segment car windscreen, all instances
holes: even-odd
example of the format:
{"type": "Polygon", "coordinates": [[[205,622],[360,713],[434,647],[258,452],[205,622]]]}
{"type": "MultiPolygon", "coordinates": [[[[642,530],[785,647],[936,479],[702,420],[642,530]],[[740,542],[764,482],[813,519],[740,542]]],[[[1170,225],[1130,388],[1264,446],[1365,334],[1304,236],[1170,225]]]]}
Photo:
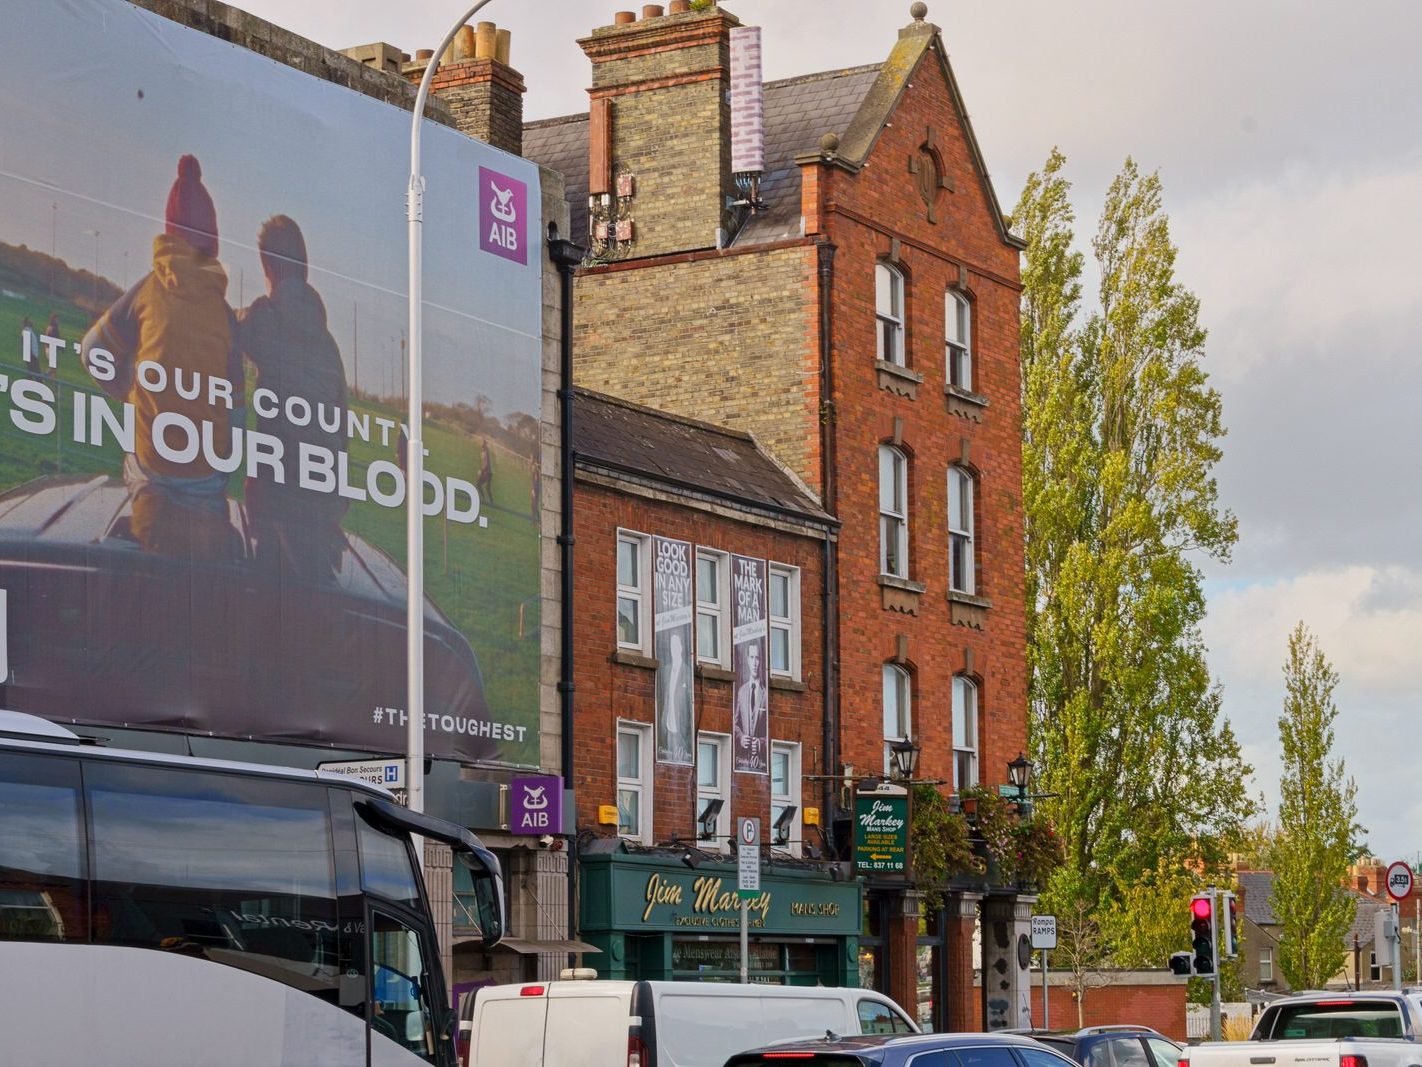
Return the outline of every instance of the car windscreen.
{"type": "Polygon", "coordinates": [[[1405,1035],[1400,1006],[1389,1000],[1345,999],[1304,1002],[1275,1006],[1274,1017],[1269,1025],[1260,1028],[1259,1037],[1264,1040],[1367,1038],[1398,1038],[1405,1035]]]}

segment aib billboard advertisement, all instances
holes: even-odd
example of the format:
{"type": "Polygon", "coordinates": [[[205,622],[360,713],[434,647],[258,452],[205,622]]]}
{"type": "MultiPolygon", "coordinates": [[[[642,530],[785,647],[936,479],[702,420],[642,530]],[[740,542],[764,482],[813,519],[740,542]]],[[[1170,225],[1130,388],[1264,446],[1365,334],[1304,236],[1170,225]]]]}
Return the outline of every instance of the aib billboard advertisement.
{"type": "MultiPolygon", "coordinates": [[[[405,748],[405,531],[408,113],[116,0],[7,0],[6,22],[20,34],[0,71],[0,610],[0,705],[51,719],[394,752],[405,748]]],[[[540,288],[538,169],[433,122],[423,131],[424,261],[426,751],[438,757],[519,765],[538,764],[540,288]]]]}

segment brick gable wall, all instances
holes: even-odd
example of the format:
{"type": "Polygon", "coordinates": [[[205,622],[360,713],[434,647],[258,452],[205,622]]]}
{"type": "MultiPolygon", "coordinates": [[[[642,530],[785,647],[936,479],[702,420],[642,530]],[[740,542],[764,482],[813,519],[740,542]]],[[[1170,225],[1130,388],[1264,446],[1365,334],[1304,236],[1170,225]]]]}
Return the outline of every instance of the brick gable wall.
{"type": "Polygon", "coordinates": [[[980,685],[979,771],[983,782],[1005,781],[1005,764],[1026,746],[1026,694],[1017,251],[1002,241],[936,54],[930,48],[866,163],[856,176],[832,167],[819,168],[820,212],[827,237],[837,246],[834,289],[834,365],[840,537],[843,760],[861,769],[881,764],[881,666],[896,653],[898,634],[907,637],[907,657],[914,674],[914,730],[922,742],[921,776],[952,779],[951,686],[953,674],[968,673],[980,685]],[[877,447],[897,430],[910,460],[910,578],[925,585],[915,615],[886,610],[880,586],[877,447]],[[905,329],[909,369],[923,377],[911,396],[883,387],[875,366],[874,264],[894,253],[906,278],[905,329]],[[959,462],[977,475],[975,510],[977,594],[992,605],[951,604],[948,595],[947,471],[959,462]],[[944,298],[946,289],[961,286],[972,301],[975,387],[987,403],[965,402],[946,393],[944,298]],[[931,224],[909,165],[930,132],[955,191],[940,191],[931,224]]]}

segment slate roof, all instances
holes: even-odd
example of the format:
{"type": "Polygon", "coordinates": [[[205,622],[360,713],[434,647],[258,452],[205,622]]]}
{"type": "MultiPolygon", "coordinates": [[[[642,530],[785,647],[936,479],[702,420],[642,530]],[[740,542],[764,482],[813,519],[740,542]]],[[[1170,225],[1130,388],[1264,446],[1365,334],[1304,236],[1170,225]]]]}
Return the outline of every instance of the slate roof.
{"type": "Polygon", "coordinates": [[[837,525],[799,481],[761,449],[751,435],[656,410],[585,389],[574,390],[573,438],[576,464],[583,469],[600,468],[649,479],[745,507],[757,508],[821,526],[837,525]]]}
{"type": "MultiPolygon", "coordinates": [[[[1245,871],[1237,873],[1236,877],[1244,896],[1244,917],[1259,926],[1278,925],[1279,921],[1270,902],[1275,875],[1272,871],[1245,871]]],[[[1350,888],[1346,890],[1354,899],[1356,904],[1354,920],[1344,939],[1346,945],[1351,947],[1355,933],[1360,944],[1367,945],[1373,941],[1375,913],[1387,906],[1376,898],[1350,888]]]]}
{"type": "Polygon", "coordinates": [[[1237,873],[1236,877],[1243,895],[1244,919],[1261,926],[1277,925],[1279,921],[1270,902],[1275,874],[1271,871],[1242,871],[1237,873]]]}
{"type": "MultiPolygon", "coordinates": [[[[768,82],[764,86],[765,170],[760,191],[766,206],[738,233],[736,244],[763,243],[801,236],[800,169],[794,162],[795,156],[815,152],[824,133],[842,134],[848,129],[879,74],[880,63],[768,82]]],[[[523,149],[525,158],[563,173],[571,217],[571,240],[584,241],[587,235],[588,121],[586,113],[525,123],[523,149]]]]}

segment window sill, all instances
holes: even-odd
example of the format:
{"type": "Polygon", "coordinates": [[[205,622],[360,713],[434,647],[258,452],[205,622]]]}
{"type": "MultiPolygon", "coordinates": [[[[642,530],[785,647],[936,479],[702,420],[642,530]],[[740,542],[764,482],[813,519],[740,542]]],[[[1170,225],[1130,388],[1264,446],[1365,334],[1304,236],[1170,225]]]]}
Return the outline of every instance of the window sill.
{"type": "Polygon", "coordinates": [[[877,580],[881,589],[883,609],[913,615],[918,615],[920,598],[926,589],[926,585],[893,575],[881,574],[877,580]]]}
{"type": "Polygon", "coordinates": [[[790,677],[771,675],[769,681],[769,685],[771,689],[781,690],[793,692],[804,692],[808,690],[805,682],[790,677]]]}
{"type": "Polygon", "coordinates": [[[919,385],[923,383],[923,375],[913,371],[903,366],[876,358],[875,366],[879,388],[912,399],[916,398],[919,385]]]}
{"type": "Polygon", "coordinates": [[[945,384],[944,389],[947,408],[950,413],[981,423],[983,411],[988,407],[988,399],[980,394],[945,384]]]}
{"type": "Polygon", "coordinates": [[[714,664],[704,663],[697,663],[695,671],[696,676],[705,680],[720,682],[730,682],[734,680],[734,675],[732,671],[714,664]]]}
{"type": "Polygon", "coordinates": [[[653,670],[659,668],[659,663],[655,658],[625,649],[617,649],[612,654],[610,658],[612,662],[624,665],[653,670]]]}
{"type": "Polygon", "coordinates": [[[952,624],[979,630],[983,629],[991,603],[990,599],[949,589],[947,599],[950,606],[950,620],[952,624]]]}

